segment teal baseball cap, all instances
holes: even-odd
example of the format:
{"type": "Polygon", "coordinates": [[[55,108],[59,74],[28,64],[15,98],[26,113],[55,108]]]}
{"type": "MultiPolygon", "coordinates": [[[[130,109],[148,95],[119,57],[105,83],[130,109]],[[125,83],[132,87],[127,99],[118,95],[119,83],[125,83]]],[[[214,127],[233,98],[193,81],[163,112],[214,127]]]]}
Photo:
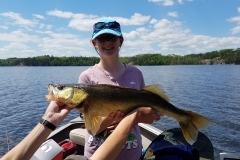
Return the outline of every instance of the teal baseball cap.
{"type": "Polygon", "coordinates": [[[105,34],[112,34],[119,37],[120,36],[122,36],[120,24],[115,20],[109,17],[105,17],[105,18],[100,19],[98,22],[93,25],[93,30],[92,39],[94,39],[100,35],[105,34]]]}

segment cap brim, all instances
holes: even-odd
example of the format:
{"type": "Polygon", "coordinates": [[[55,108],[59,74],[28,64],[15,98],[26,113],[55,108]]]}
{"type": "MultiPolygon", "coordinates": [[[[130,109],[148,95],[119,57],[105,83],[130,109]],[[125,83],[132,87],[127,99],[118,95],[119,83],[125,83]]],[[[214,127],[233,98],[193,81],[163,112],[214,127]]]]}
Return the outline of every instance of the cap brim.
{"type": "Polygon", "coordinates": [[[116,36],[121,36],[122,34],[123,33],[110,29],[104,29],[98,32],[92,36],[92,39],[94,39],[100,35],[105,34],[112,34],[116,36]]]}

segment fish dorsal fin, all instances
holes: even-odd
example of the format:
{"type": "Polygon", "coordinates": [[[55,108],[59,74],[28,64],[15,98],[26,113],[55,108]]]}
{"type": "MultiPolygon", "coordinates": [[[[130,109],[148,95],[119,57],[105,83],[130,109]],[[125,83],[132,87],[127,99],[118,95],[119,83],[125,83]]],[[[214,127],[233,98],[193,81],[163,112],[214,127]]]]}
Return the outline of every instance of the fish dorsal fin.
{"type": "Polygon", "coordinates": [[[143,88],[143,89],[158,95],[160,96],[169,102],[170,102],[170,98],[167,96],[165,90],[160,86],[162,85],[156,84],[152,84],[154,85],[150,85],[143,88]]]}
{"type": "Polygon", "coordinates": [[[89,130],[90,130],[92,134],[93,135],[95,136],[100,127],[100,126],[102,122],[102,117],[98,116],[92,116],[88,114],[84,114],[84,117],[85,125],[88,131],[89,130]]]}

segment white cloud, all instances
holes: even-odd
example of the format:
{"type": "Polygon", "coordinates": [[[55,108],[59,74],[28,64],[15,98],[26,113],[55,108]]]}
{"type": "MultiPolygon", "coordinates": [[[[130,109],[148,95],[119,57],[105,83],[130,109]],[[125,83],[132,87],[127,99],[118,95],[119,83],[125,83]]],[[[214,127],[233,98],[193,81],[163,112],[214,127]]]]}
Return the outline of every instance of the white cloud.
{"type": "Polygon", "coordinates": [[[8,26],[0,26],[0,28],[7,30],[8,28],[8,26]]]}
{"type": "Polygon", "coordinates": [[[152,19],[150,22],[150,24],[155,24],[159,21],[156,19],[152,19]]]}
{"type": "Polygon", "coordinates": [[[171,54],[179,54],[183,55],[195,53],[204,53],[210,51],[228,48],[238,48],[240,43],[240,38],[236,37],[227,37],[219,38],[202,35],[195,35],[191,34],[191,30],[183,27],[181,22],[175,21],[171,21],[164,19],[158,20],[154,19],[154,24],[150,21],[153,25],[153,27],[147,28],[139,28],[134,31],[128,33],[124,33],[125,40],[121,53],[122,56],[130,56],[128,52],[131,50],[131,53],[139,54],[144,53],[151,51],[152,53],[171,54]]]}
{"type": "Polygon", "coordinates": [[[41,29],[45,27],[45,24],[41,23],[39,26],[39,29],[41,29]]]}
{"type": "Polygon", "coordinates": [[[147,0],[150,2],[161,2],[163,0],[147,0]]]}
{"type": "Polygon", "coordinates": [[[76,15],[75,18],[71,19],[68,26],[75,29],[82,31],[92,31],[94,23],[95,23],[99,20],[94,19],[82,18],[81,20],[80,15],[78,19],[76,15]]]}
{"type": "Polygon", "coordinates": [[[233,17],[229,19],[228,20],[228,21],[233,22],[237,22],[239,25],[240,21],[240,16],[236,17],[233,17]]]}
{"type": "Polygon", "coordinates": [[[45,19],[45,17],[41,15],[33,14],[33,16],[39,19],[45,19]]]}
{"type": "Polygon", "coordinates": [[[162,4],[164,6],[170,6],[174,5],[174,1],[172,0],[148,0],[149,2],[153,2],[158,4],[162,4]]]}
{"type": "Polygon", "coordinates": [[[72,18],[73,15],[75,15],[71,12],[66,12],[60,11],[56,9],[52,11],[47,11],[47,15],[54,16],[62,18],[69,18],[67,19],[72,18]]]}
{"type": "MultiPolygon", "coordinates": [[[[237,24],[237,26],[231,29],[230,30],[231,34],[235,34],[240,33],[240,16],[236,16],[238,17],[232,17],[228,19],[227,20],[227,21],[232,22],[238,23],[237,24]]],[[[240,11],[240,6],[238,9],[239,13],[240,11]]]]}
{"type": "MultiPolygon", "coordinates": [[[[75,14],[71,12],[65,12],[57,10],[53,10],[55,11],[48,11],[47,14],[51,16],[56,16],[60,18],[66,18],[70,19],[68,26],[69,27],[82,31],[91,31],[94,24],[102,18],[104,18],[96,15],[79,14],[75,14]]],[[[117,17],[112,17],[122,25],[142,25],[146,23],[150,20],[150,16],[143,16],[142,14],[136,13],[135,14],[128,19],[129,18],[117,17]]]]}
{"type": "MultiPolygon", "coordinates": [[[[147,1],[151,2],[165,6],[171,6],[175,4],[175,1],[177,1],[177,3],[182,4],[183,4],[183,2],[184,0],[149,0],[147,1]]],[[[191,2],[195,0],[193,0],[186,0],[184,1],[191,2]]]]}
{"type": "Polygon", "coordinates": [[[178,13],[176,12],[168,12],[168,16],[174,17],[178,17],[178,13]]]}
{"type": "Polygon", "coordinates": [[[71,12],[65,12],[58,10],[55,9],[54,11],[48,11],[47,14],[51,16],[55,16],[60,18],[64,18],[71,19],[68,25],[69,27],[82,31],[88,31],[92,30],[92,27],[95,22],[99,19],[98,16],[93,15],[79,14],[75,14],[71,12]]]}
{"type": "Polygon", "coordinates": [[[30,48],[26,45],[22,43],[10,43],[9,45],[4,47],[5,48],[11,50],[19,50],[28,49],[30,48]]]}
{"type": "Polygon", "coordinates": [[[52,28],[52,25],[46,25],[46,29],[49,30],[52,28]]]}
{"type": "Polygon", "coordinates": [[[142,36],[140,35],[144,35],[149,33],[149,30],[147,28],[143,27],[139,28],[138,28],[134,31],[132,31],[128,33],[123,33],[124,39],[128,40],[129,38],[129,40],[132,39],[140,39],[138,38],[142,36]]]}
{"type": "Polygon", "coordinates": [[[34,27],[38,22],[35,20],[30,20],[22,18],[22,16],[18,13],[10,12],[6,12],[1,14],[0,15],[1,16],[2,16],[10,19],[13,20],[13,25],[18,25],[24,27],[34,27]]]}
{"type": "Polygon", "coordinates": [[[136,31],[132,31],[128,33],[123,33],[124,38],[127,39],[134,39],[140,35],[140,33],[136,31]]]}
{"type": "Polygon", "coordinates": [[[230,30],[231,34],[235,34],[240,33],[240,25],[239,25],[235,27],[231,29],[230,30]]]}
{"type": "Polygon", "coordinates": [[[52,25],[47,25],[42,23],[40,24],[39,25],[39,29],[43,29],[50,30],[52,29],[52,25]]]}
{"type": "Polygon", "coordinates": [[[179,4],[183,4],[182,0],[177,0],[179,4]]]}
{"type": "MultiPolygon", "coordinates": [[[[98,56],[90,43],[90,33],[84,33],[87,31],[92,31],[92,25],[102,17],[96,15],[78,14],[56,10],[48,13],[51,16],[55,16],[61,18],[68,18],[63,21],[68,21],[68,25],[62,25],[58,26],[56,22],[53,29],[52,24],[37,23],[38,30],[32,30],[31,32],[21,29],[13,31],[9,29],[3,31],[8,33],[0,33],[0,50],[1,58],[10,57],[27,57],[44,55],[63,56],[61,55],[72,56],[98,56]],[[79,30],[72,33],[72,28],[79,30]]],[[[194,35],[189,28],[184,27],[180,21],[171,21],[166,18],[164,19],[151,18],[151,16],[138,13],[136,13],[128,17],[112,17],[115,19],[123,26],[131,25],[130,30],[123,32],[124,40],[123,46],[120,53],[121,56],[132,56],[136,54],[147,53],[176,54],[182,54],[180,55],[195,53],[200,53],[227,48],[239,48],[240,41],[240,37],[224,37],[220,38],[203,35],[194,35]]],[[[240,33],[240,17],[233,17],[228,19],[229,22],[233,22],[238,25],[230,31],[233,34],[240,33]]],[[[19,19],[19,17],[14,19],[9,16],[3,15],[11,20],[19,19]]],[[[175,16],[178,14],[173,12],[172,12],[168,15],[175,16]]],[[[47,16],[46,21],[50,19],[47,16]]],[[[8,27],[3,24],[0,28],[3,26],[8,27]]]]}
{"type": "Polygon", "coordinates": [[[9,51],[10,50],[3,47],[1,47],[0,50],[0,54],[3,54],[9,51]]]}
{"type": "Polygon", "coordinates": [[[8,57],[33,57],[30,55],[36,54],[36,50],[29,49],[31,48],[25,44],[21,43],[9,43],[11,44],[6,45],[2,47],[1,46],[0,53],[1,57],[6,56],[6,52],[8,57]]]}
{"type": "Polygon", "coordinates": [[[0,33],[0,41],[7,42],[16,43],[20,43],[20,42],[24,43],[31,42],[37,42],[39,41],[39,37],[36,35],[29,35],[21,31],[14,31],[10,33],[0,33]]]}
{"type": "Polygon", "coordinates": [[[83,54],[81,53],[87,53],[87,49],[85,48],[89,48],[88,49],[92,47],[89,42],[89,39],[80,39],[77,35],[66,33],[55,33],[51,31],[38,31],[38,33],[43,35],[44,36],[41,41],[38,45],[39,48],[42,53],[46,53],[49,55],[59,56],[62,55],[71,56],[75,55],[75,56],[79,55],[79,56],[83,54]]]}
{"type": "Polygon", "coordinates": [[[146,23],[150,20],[150,16],[143,16],[142,14],[136,13],[135,14],[128,19],[129,18],[116,17],[112,17],[115,19],[122,25],[127,25],[125,26],[130,25],[142,25],[146,23]]]}

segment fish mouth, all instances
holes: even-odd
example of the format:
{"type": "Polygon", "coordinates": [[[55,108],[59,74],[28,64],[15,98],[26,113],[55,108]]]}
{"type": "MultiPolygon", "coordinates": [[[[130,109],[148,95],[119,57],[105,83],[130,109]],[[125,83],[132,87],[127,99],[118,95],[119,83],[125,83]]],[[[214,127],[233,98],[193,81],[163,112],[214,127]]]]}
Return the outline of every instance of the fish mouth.
{"type": "Polygon", "coordinates": [[[48,100],[55,100],[55,95],[56,93],[53,86],[50,84],[48,86],[48,95],[45,96],[45,99],[48,100]]]}
{"type": "Polygon", "coordinates": [[[70,102],[73,97],[73,92],[70,88],[70,90],[64,90],[64,85],[59,85],[49,84],[48,87],[48,95],[46,95],[45,99],[50,100],[56,100],[61,102],[66,103],[70,102]]]}

